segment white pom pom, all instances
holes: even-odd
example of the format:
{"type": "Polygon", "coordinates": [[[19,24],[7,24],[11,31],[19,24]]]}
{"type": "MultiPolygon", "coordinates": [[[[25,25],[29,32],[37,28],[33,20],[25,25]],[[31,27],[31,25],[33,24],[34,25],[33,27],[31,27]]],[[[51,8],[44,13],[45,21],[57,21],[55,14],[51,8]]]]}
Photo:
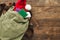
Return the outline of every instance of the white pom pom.
{"type": "Polygon", "coordinates": [[[27,4],[25,7],[25,9],[30,11],[31,9],[31,5],[27,4]]]}

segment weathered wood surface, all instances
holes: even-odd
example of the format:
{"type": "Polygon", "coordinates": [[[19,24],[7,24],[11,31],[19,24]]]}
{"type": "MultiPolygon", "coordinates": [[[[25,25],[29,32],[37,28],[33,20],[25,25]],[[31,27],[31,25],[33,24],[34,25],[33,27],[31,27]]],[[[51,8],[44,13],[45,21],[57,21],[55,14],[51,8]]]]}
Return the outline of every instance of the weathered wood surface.
{"type": "Polygon", "coordinates": [[[27,0],[29,1],[28,4],[29,2],[32,6],[32,10],[33,18],[32,18],[34,21],[35,26],[34,29],[34,35],[33,40],[60,40],[60,0],[27,0]]]}

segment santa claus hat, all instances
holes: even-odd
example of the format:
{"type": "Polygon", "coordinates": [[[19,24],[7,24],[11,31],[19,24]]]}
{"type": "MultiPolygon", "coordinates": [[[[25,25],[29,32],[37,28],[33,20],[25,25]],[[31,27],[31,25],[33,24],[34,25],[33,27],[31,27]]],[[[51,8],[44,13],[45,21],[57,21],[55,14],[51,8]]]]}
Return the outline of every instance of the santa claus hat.
{"type": "Polygon", "coordinates": [[[17,9],[22,9],[31,10],[31,6],[32,5],[26,4],[26,0],[18,0],[16,3],[15,7],[14,8],[15,11],[17,7],[17,9]]]}
{"type": "Polygon", "coordinates": [[[25,9],[26,4],[26,0],[18,0],[15,5],[14,10],[16,10],[16,8],[23,9],[25,9]]]}

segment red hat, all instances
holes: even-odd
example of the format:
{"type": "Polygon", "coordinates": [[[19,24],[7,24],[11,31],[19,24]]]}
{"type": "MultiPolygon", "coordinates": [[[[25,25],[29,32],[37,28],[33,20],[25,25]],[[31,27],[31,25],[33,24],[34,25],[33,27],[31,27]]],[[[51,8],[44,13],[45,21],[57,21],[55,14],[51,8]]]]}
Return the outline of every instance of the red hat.
{"type": "Polygon", "coordinates": [[[26,4],[26,0],[18,0],[15,5],[14,10],[16,10],[16,8],[21,9],[25,9],[26,4]]]}

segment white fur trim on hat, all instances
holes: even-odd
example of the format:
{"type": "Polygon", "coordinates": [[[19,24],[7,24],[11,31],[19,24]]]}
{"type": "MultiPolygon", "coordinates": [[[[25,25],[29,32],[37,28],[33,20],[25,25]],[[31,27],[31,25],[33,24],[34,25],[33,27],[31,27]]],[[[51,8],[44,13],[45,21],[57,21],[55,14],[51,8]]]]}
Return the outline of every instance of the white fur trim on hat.
{"type": "Polygon", "coordinates": [[[26,18],[30,18],[31,16],[30,12],[27,12],[27,14],[26,18]]]}

